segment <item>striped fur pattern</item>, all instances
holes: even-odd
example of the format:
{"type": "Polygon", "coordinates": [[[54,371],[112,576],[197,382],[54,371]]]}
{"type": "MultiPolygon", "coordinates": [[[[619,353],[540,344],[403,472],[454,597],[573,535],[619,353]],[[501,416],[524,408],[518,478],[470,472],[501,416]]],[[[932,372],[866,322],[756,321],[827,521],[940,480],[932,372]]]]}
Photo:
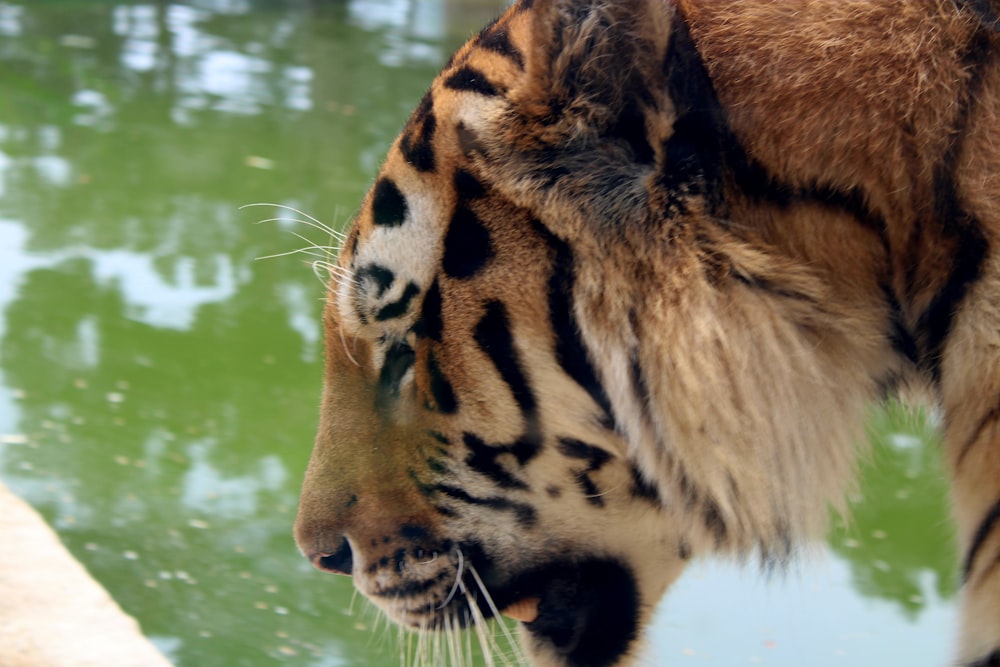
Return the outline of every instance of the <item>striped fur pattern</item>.
{"type": "Polygon", "coordinates": [[[428,630],[480,622],[506,607],[538,600],[537,618],[520,626],[525,653],[536,667],[612,667],[632,664],[653,607],[691,558],[719,554],[782,564],[803,541],[823,536],[829,506],[839,506],[863,443],[868,407],[902,389],[921,388],[941,408],[963,575],[962,615],[955,660],[964,667],[1000,667],[1000,143],[1000,6],[989,0],[522,0],[460,50],[437,78],[393,145],[341,251],[325,314],[327,365],[319,431],[303,489],[295,534],[301,550],[321,569],[353,575],[356,587],[401,625],[428,630]]]}

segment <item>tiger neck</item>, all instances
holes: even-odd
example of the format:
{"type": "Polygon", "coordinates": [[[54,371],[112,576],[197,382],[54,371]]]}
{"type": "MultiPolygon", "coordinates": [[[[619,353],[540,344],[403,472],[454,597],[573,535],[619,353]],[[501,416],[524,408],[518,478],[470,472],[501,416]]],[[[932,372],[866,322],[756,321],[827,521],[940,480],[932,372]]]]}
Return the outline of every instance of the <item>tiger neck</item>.
{"type": "Polygon", "coordinates": [[[965,179],[961,167],[967,138],[976,126],[997,121],[998,78],[993,53],[997,36],[961,3],[927,1],[903,3],[831,0],[806,3],[747,3],[736,0],[679,0],[679,5],[725,114],[725,124],[739,150],[730,154],[730,196],[754,212],[739,222],[753,226],[758,236],[798,260],[816,266],[847,293],[858,284],[867,284],[872,301],[888,302],[901,338],[900,351],[936,376],[941,342],[949,330],[952,311],[980,270],[989,236],[968,198],[978,195],[966,183],[984,182],[994,163],[965,179]],[[831,263],[831,245],[840,251],[831,263]],[[983,112],[981,98],[993,105],[983,112]],[[833,225],[817,225],[825,216],[833,225]],[[858,266],[844,267],[846,257],[858,266]]]}

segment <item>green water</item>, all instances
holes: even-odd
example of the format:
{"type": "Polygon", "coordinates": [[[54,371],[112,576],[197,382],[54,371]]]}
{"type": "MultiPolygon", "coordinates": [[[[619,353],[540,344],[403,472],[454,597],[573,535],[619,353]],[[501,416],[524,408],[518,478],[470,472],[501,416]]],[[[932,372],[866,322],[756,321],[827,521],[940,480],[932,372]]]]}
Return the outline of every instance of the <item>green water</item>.
{"type": "MultiPolygon", "coordinates": [[[[276,205],[290,206],[337,225],[349,219],[391,139],[451,50],[497,10],[499,0],[205,0],[185,2],[0,2],[0,479],[42,511],[72,550],[178,667],[400,665],[395,631],[377,627],[363,600],[353,599],[349,579],[318,574],[296,553],[290,534],[298,487],[313,437],[321,376],[319,329],[321,286],[301,257],[256,260],[302,246],[290,232],[311,232],[296,222],[253,222],[285,214],[276,205]],[[258,201],[272,206],[239,210],[258,201]]],[[[945,665],[953,621],[953,569],[945,499],[934,447],[922,443],[924,427],[882,417],[876,429],[880,442],[853,506],[853,525],[835,531],[828,548],[782,575],[763,576],[713,563],[694,568],[664,605],[653,630],[648,664],[891,665],[945,665]]]]}

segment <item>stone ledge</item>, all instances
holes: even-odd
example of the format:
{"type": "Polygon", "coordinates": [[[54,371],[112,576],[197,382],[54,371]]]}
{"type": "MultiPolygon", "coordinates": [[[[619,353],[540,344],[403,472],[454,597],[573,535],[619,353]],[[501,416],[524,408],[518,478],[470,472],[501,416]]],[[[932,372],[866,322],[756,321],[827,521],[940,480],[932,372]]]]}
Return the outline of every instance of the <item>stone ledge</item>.
{"type": "Polygon", "coordinates": [[[136,621],[122,611],[110,596],[70,554],[38,513],[0,483],[0,667],[171,667],[170,663],[142,634],[136,621]]]}

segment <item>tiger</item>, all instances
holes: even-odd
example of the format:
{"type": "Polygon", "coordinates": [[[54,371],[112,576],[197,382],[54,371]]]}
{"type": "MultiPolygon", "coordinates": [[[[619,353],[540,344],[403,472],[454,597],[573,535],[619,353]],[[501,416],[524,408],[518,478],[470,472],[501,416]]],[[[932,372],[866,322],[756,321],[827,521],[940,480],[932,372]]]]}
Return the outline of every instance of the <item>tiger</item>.
{"type": "Polygon", "coordinates": [[[394,623],[421,632],[475,626],[505,613],[515,619],[525,662],[536,667],[625,667],[639,661],[652,611],[691,561],[718,556],[782,567],[825,532],[830,515],[845,509],[873,405],[917,396],[939,417],[960,561],[959,624],[954,659],[961,667],[1000,667],[1000,3],[993,0],[520,0],[460,48],[445,65],[389,150],[330,268],[323,321],[326,360],[317,437],[305,474],[294,530],[297,547],[320,570],[344,575],[394,623]]]}

